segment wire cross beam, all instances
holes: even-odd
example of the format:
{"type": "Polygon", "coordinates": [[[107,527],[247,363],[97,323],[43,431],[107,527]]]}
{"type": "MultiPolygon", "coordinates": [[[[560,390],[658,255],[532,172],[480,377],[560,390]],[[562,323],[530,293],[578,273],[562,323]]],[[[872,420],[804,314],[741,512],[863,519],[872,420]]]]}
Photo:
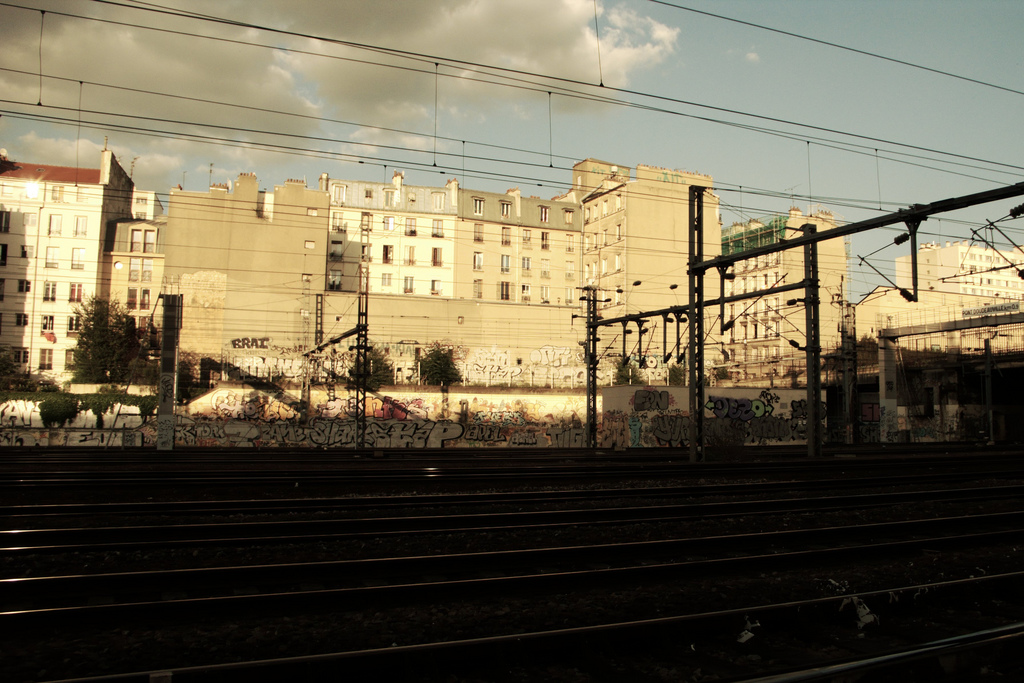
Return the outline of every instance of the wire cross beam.
{"type": "Polygon", "coordinates": [[[1024,195],[1024,182],[978,193],[936,201],[929,204],[915,204],[906,209],[808,235],[782,240],[775,244],[756,247],[736,254],[720,256],[694,264],[691,269],[702,273],[712,268],[725,268],[739,261],[803,246],[899,223],[921,222],[929,216],[1000,200],[1024,195]]]}

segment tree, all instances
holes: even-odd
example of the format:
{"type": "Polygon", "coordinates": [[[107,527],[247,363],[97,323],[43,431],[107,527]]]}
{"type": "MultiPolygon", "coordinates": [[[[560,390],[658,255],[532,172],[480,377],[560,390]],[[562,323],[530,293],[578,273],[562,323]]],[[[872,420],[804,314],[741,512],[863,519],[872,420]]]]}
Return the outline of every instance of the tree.
{"type": "Polygon", "coordinates": [[[672,363],[668,369],[668,384],[674,386],[684,386],[686,378],[686,366],[678,363],[672,363]]]}
{"type": "Polygon", "coordinates": [[[645,384],[642,377],[638,366],[632,363],[627,356],[617,363],[613,384],[619,385],[645,384]]]}
{"type": "Polygon", "coordinates": [[[6,347],[0,347],[0,380],[5,380],[11,375],[15,374],[17,367],[10,348],[6,347]]]}
{"type": "Polygon", "coordinates": [[[138,359],[140,352],[140,340],[136,329],[135,320],[117,300],[110,301],[93,296],[74,308],[81,321],[81,325],[74,354],[74,381],[88,383],[124,382],[133,379],[133,363],[138,359]]]}
{"type": "Polygon", "coordinates": [[[421,382],[428,385],[440,385],[444,386],[457,383],[461,383],[463,379],[454,359],[454,350],[435,343],[421,359],[420,368],[421,382]]]}
{"type": "MultiPolygon", "coordinates": [[[[367,355],[369,366],[369,373],[367,377],[366,389],[370,391],[377,391],[381,386],[394,383],[394,369],[393,365],[384,353],[371,345],[368,350],[367,355]]],[[[360,369],[355,357],[348,371],[348,381],[354,385],[360,369]]]]}

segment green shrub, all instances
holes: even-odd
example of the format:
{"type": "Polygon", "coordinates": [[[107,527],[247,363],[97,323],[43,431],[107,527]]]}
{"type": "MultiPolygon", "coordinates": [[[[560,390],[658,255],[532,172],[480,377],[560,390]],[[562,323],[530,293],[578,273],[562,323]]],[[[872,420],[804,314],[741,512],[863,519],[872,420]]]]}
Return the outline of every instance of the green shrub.
{"type": "Polygon", "coordinates": [[[62,426],[66,423],[74,420],[79,411],[79,401],[74,395],[59,393],[53,393],[42,400],[39,404],[40,417],[44,425],[49,428],[62,426]]]}

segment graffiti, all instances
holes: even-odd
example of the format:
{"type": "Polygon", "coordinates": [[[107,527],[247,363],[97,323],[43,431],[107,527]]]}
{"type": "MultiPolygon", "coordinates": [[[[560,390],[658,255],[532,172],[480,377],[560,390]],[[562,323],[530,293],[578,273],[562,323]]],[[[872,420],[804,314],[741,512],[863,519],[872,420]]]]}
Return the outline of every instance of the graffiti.
{"type": "Polygon", "coordinates": [[[878,403],[861,403],[861,414],[860,419],[864,422],[880,422],[880,408],[878,403]]]}
{"type": "Polygon", "coordinates": [[[495,424],[471,424],[466,426],[464,434],[464,438],[468,441],[479,442],[505,442],[506,438],[502,433],[501,425],[495,424]]]}
{"type": "Polygon", "coordinates": [[[793,424],[791,420],[775,416],[769,416],[762,419],[749,422],[750,436],[755,442],[776,441],[787,441],[794,438],[794,429],[797,425],[793,424]]]}
{"type": "Polygon", "coordinates": [[[305,364],[304,359],[300,358],[288,358],[268,356],[241,356],[227,358],[228,368],[226,374],[230,379],[241,380],[246,377],[271,378],[285,378],[294,379],[302,376],[305,364]]]}
{"type": "Polygon", "coordinates": [[[265,349],[269,348],[270,337],[259,338],[251,337],[244,337],[231,340],[232,347],[238,349],[265,349]]]}
{"type": "Polygon", "coordinates": [[[49,444],[49,440],[47,436],[26,430],[5,429],[0,432],[0,445],[7,447],[25,447],[44,446],[49,444]]]}
{"type": "Polygon", "coordinates": [[[300,412],[295,408],[296,402],[286,403],[274,397],[254,391],[245,396],[241,396],[233,390],[221,390],[214,393],[211,399],[213,415],[220,418],[254,420],[269,422],[274,421],[298,419],[300,412]]]}
{"type": "Polygon", "coordinates": [[[734,419],[746,422],[769,415],[774,411],[774,406],[770,403],[766,403],[762,399],[730,398],[711,396],[704,407],[712,412],[716,417],[734,419]]]}
{"type": "Polygon", "coordinates": [[[516,431],[511,436],[509,440],[509,445],[522,447],[525,446],[538,446],[538,441],[536,432],[528,431],[516,431]]]}
{"type": "MultiPolygon", "coordinates": [[[[791,400],[791,416],[795,419],[807,419],[808,415],[806,399],[791,400]]],[[[819,411],[820,418],[824,421],[826,413],[826,406],[824,401],[822,401],[819,411]]]]}
{"type": "Polygon", "coordinates": [[[39,417],[38,405],[35,401],[17,400],[12,400],[0,404],[0,421],[4,426],[15,427],[39,427],[43,426],[39,417]]]}
{"type": "Polygon", "coordinates": [[[174,400],[174,375],[171,373],[162,373],[160,377],[160,398],[159,400],[161,404],[171,404],[174,400]]]}
{"type": "Polygon", "coordinates": [[[653,436],[657,441],[658,445],[664,445],[678,447],[686,444],[690,422],[689,415],[675,414],[661,414],[650,416],[650,429],[653,436]]]}
{"type": "Polygon", "coordinates": [[[546,434],[550,441],[551,447],[564,448],[582,448],[586,446],[584,428],[553,426],[548,428],[546,434]]]}
{"type": "Polygon", "coordinates": [[[569,366],[579,362],[573,350],[567,347],[556,347],[547,345],[530,352],[530,358],[531,362],[537,365],[546,367],[557,368],[569,366]]]}
{"type": "Polygon", "coordinates": [[[499,423],[505,425],[525,425],[527,422],[522,412],[505,410],[501,411],[478,412],[473,415],[474,422],[495,423],[499,423]]]}
{"type": "Polygon", "coordinates": [[[633,406],[635,411],[662,410],[667,410],[672,401],[668,391],[659,391],[651,389],[642,389],[636,391],[633,398],[633,406]]]}

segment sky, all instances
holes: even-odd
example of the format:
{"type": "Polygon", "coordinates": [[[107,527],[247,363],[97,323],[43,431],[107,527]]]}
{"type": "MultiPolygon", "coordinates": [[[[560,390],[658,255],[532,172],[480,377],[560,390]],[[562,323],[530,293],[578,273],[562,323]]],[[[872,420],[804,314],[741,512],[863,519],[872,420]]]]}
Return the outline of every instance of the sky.
{"type": "MultiPolygon", "coordinates": [[[[0,144],[14,161],[95,167],[106,143],[140,188],[164,194],[179,184],[196,191],[253,171],[266,189],[296,177],[315,187],[321,172],[337,178],[386,181],[399,169],[409,185],[439,185],[456,176],[463,187],[553,197],[568,190],[573,162],[590,157],[630,167],[644,164],[713,175],[725,225],[799,208],[826,208],[844,223],[1024,181],[1024,5],[1015,0],[755,0],[217,0],[0,0],[0,144]]],[[[896,226],[854,235],[850,245],[849,293],[853,302],[894,275],[893,258],[909,253],[909,244],[894,245],[896,226]]],[[[933,217],[920,227],[921,242],[967,239],[1023,202],[1019,197],[933,217]]],[[[1024,218],[998,222],[1011,241],[1024,244],[1024,218]]],[[[995,246],[1013,246],[996,232],[995,246]]]]}

